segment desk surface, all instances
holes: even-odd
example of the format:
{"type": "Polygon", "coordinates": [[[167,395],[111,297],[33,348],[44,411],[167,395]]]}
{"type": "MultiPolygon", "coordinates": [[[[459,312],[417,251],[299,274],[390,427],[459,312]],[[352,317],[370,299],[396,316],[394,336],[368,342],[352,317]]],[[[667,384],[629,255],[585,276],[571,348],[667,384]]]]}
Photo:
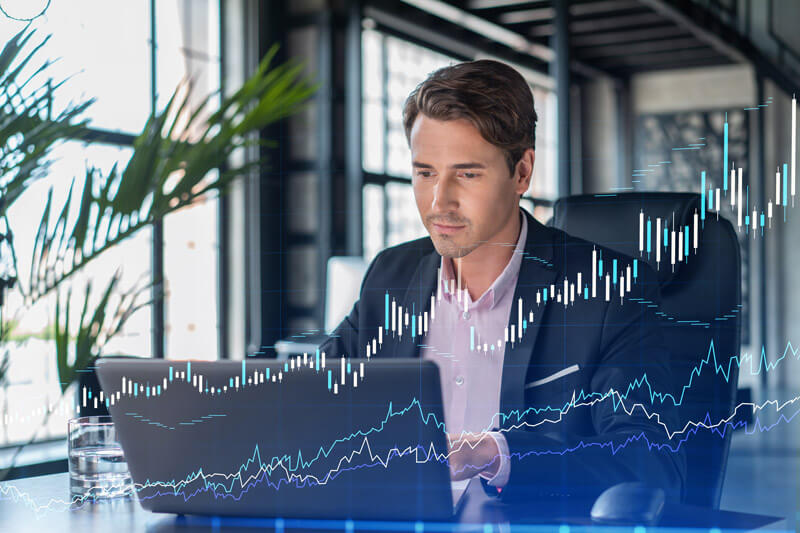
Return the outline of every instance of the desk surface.
{"type": "MultiPolygon", "coordinates": [[[[79,508],[69,509],[69,474],[63,473],[0,483],[0,532],[44,531],[54,533],[65,531],[126,533],[131,532],[165,533],[170,532],[206,532],[235,531],[239,533],[264,530],[305,531],[391,531],[418,530],[418,524],[397,522],[370,522],[333,520],[327,521],[314,520],[189,517],[153,513],[143,510],[135,499],[124,499],[100,503],[88,503],[79,508]]],[[[581,525],[588,525],[588,507],[583,510],[576,506],[565,509],[551,503],[545,504],[507,505],[487,497],[478,483],[470,483],[460,512],[451,523],[421,524],[424,530],[447,531],[485,531],[498,529],[485,525],[518,524],[572,524],[571,531],[582,530],[581,525]],[[568,513],[580,515],[571,518],[568,513]]],[[[683,527],[751,529],[763,527],[784,529],[785,525],[779,518],[725,511],[716,511],[681,505],[666,507],[660,527],[683,527]]],[[[649,532],[660,528],[648,528],[649,532]]]]}

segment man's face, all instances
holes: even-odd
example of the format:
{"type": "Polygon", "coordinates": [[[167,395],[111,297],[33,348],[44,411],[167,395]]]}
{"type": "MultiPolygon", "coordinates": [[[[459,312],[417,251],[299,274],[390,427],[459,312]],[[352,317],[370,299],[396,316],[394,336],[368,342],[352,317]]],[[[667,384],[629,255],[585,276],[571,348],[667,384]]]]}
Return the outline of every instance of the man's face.
{"type": "Polygon", "coordinates": [[[415,199],[423,222],[439,254],[445,257],[457,258],[465,256],[489,240],[505,227],[511,216],[517,216],[518,196],[527,190],[530,178],[521,180],[511,176],[502,151],[484,139],[473,125],[465,119],[439,121],[420,114],[413,125],[410,135],[410,145],[412,156],[412,180],[415,199]]]}

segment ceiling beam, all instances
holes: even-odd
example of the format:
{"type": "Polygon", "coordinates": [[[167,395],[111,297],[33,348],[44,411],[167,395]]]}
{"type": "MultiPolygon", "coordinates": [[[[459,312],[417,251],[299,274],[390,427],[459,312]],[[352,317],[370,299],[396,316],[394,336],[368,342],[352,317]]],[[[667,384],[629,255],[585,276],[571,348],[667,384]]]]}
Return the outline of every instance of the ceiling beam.
{"type": "Polygon", "coordinates": [[[595,46],[582,48],[578,48],[580,51],[579,55],[583,58],[595,58],[602,57],[641,54],[666,51],[675,51],[690,48],[696,48],[705,47],[706,45],[691,35],[690,37],[654,40],[635,43],[629,43],[607,46],[595,46]]]}
{"type": "Polygon", "coordinates": [[[728,57],[735,62],[747,62],[746,57],[737,49],[729,44],[718,35],[709,31],[701,26],[695,19],[674,5],[662,0],[638,0],[644,5],[652,9],[664,17],[685,28],[693,34],[698,39],[712,47],[720,53],[728,57]]]}
{"type": "MultiPolygon", "coordinates": [[[[402,2],[422,11],[448,21],[468,30],[483,36],[489,40],[507,47],[515,51],[535,58],[551,64],[555,59],[555,52],[551,47],[534,42],[522,35],[484,18],[472,14],[440,0],[402,0],[402,2]]],[[[570,65],[571,69],[585,77],[613,79],[608,73],[579,61],[571,60],[570,65]]]]}
{"type": "Polygon", "coordinates": [[[555,8],[551,7],[544,7],[540,8],[521,10],[509,11],[498,14],[498,21],[503,24],[515,24],[536,22],[545,21],[552,21],[555,17],[555,8]]]}
{"type": "MultiPolygon", "coordinates": [[[[587,33],[592,34],[603,31],[617,30],[628,27],[633,27],[645,25],[651,25],[666,22],[664,18],[658,14],[653,12],[645,12],[629,15],[616,15],[600,18],[577,20],[570,23],[570,32],[574,35],[576,33],[587,33]]],[[[532,26],[527,34],[532,37],[541,37],[550,36],[555,33],[555,26],[551,23],[532,26]]]]}
{"type": "Polygon", "coordinates": [[[546,0],[533,1],[529,0],[470,0],[467,5],[467,9],[479,10],[482,9],[491,9],[505,7],[510,7],[524,5],[548,5],[550,2],[546,0]]]}
{"type": "Polygon", "coordinates": [[[637,42],[669,37],[688,36],[692,34],[685,29],[670,23],[669,25],[657,26],[650,26],[645,28],[630,30],[602,32],[572,36],[571,39],[573,46],[581,47],[613,45],[629,42],[637,42]]]}
{"type": "Polygon", "coordinates": [[[691,62],[695,60],[712,60],[717,59],[719,64],[729,64],[729,58],[721,54],[717,51],[702,44],[702,48],[650,53],[629,54],[605,58],[599,58],[594,62],[599,66],[607,68],[612,68],[625,66],[644,65],[655,65],[667,63],[680,65],[684,62],[691,62]]]}

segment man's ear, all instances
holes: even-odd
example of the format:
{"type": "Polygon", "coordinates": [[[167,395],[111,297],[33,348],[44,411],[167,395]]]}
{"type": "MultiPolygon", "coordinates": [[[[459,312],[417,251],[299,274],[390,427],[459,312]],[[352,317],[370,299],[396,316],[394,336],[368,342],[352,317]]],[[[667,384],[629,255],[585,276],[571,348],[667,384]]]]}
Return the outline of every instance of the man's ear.
{"type": "Polygon", "coordinates": [[[515,180],[515,185],[516,191],[520,196],[527,192],[530,186],[535,159],[535,154],[534,149],[530,148],[525,151],[515,167],[515,172],[512,178],[515,180]]]}

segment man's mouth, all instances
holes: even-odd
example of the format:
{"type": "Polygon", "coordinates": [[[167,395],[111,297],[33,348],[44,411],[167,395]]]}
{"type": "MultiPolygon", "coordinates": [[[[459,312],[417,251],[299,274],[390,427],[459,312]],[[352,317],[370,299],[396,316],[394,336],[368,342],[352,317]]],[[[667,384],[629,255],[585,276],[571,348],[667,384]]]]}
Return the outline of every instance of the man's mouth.
{"type": "Polygon", "coordinates": [[[460,231],[465,228],[465,225],[453,225],[445,224],[433,223],[433,227],[437,233],[448,235],[454,234],[460,231]]]}

